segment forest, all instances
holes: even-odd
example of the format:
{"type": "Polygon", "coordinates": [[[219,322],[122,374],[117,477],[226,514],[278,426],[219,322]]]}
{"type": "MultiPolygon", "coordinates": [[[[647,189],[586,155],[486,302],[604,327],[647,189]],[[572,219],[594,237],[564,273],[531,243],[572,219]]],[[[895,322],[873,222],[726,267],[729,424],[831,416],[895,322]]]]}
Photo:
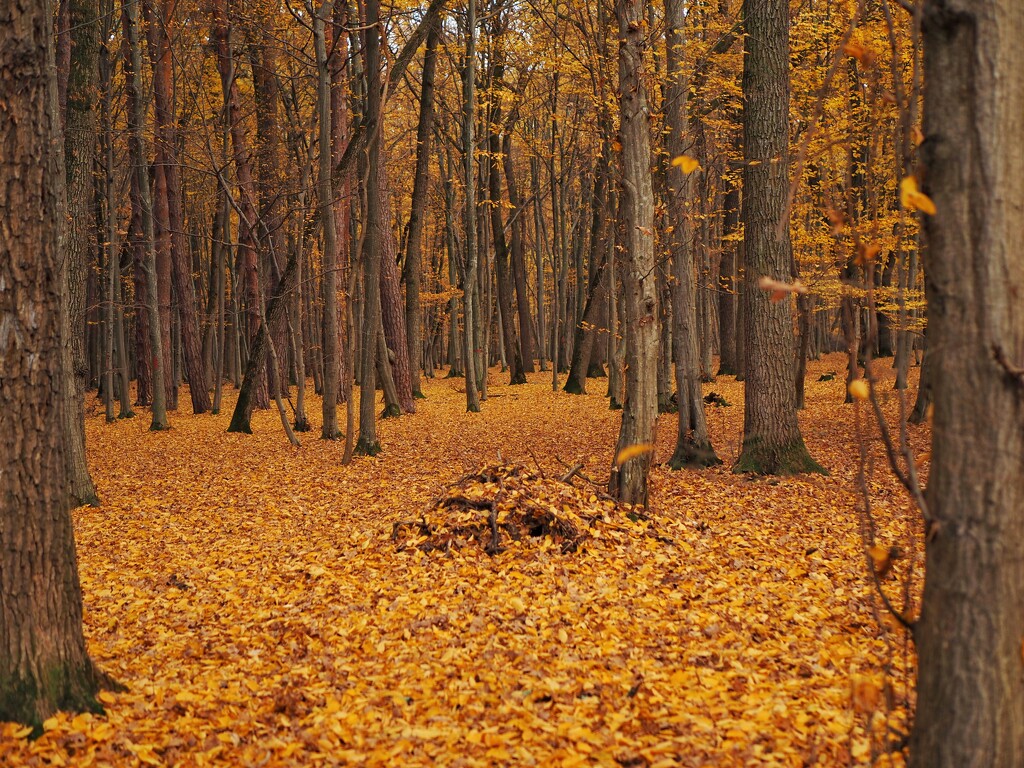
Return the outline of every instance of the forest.
{"type": "Polygon", "coordinates": [[[1024,766],[1024,257],[1024,4],[1003,0],[12,0],[0,6],[0,764],[14,766],[810,766],[1024,766]]]}

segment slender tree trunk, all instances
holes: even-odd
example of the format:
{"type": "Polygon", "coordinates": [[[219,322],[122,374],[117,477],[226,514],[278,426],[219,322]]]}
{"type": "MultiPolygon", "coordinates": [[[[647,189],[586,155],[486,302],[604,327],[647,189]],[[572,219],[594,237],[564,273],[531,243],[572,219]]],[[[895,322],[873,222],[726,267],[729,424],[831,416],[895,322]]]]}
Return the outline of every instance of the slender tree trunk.
{"type": "Polygon", "coordinates": [[[744,102],[744,172],[743,217],[746,249],[743,306],[746,345],[744,435],[742,451],[734,470],[769,474],[788,474],[824,470],[808,454],[799,430],[793,382],[794,343],[790,301],[774,302],[756,285],[759,276],[791,280],[792,257],[788,221],[784,225],[781,238],[776,231],[783,213],[788,188],[789,72],[789,5],[781,0],[744,0],[744,16],[746,28],[743,80],[744,102]]]}
{"type": "Polygon", "coordinates": [[[152,374],[151,429],[155,431],[168,429],[165,378],[171,373],[166,366],[158,296],[153,211],[150,194],[147,156],[144,137],[145,121],[145,106],[140,98],[143,91],[141,74],[142,58],[137,3],[123,2],[122,17],[126,47],[126,92],[128,104],[128,121],[129,151],[141,213],[141,231],[144,253],[142,268],[144,275],[150,359],[148,367],[152,374]]]}
{"type": "Polygon", "coordinates": [[[439,23],[433,23],[428,32],[421,80],[420,109],[417,127],[417,142],[416,161],[409,219],[406,226],[404,276],[406,288],[405,309],[412,395],[417,398],[423,397],[420,381],[420,372],[422,365],[422,312],[420,304],[420,290],[422,267],[422,245],[429,179],[429,165],[434,117],[434,81],[441,27],[439,23]]]}
{"type": "Polygon", "coordinates": [[[415,413],[415,402],[413,394],[411,369],[405,319],[405,306],[401,295],[400,278],[397,262],[397,246],[392,225],[392,213],[385,155],[382,149],[378,158],[377,181],[378,210],[380,217],[377,233],[380,239],[380,289],[382,318],[387,346],[395,358],[391,368],[400,408],[407,413],[415,413]]]}
{"type": "Polygon", "coordinates": [[[164,176],[167,211],[166,229],[170,274],[179,314],[185,367],[190,389],[190,395],[194,414],[201,414],[211,409],[197,313],[190,254],[185,241],[180,172],[177,157],[177,133],[173,95],[173,77],[170,32],[177,27],[174,18],[175,0],[161,0],[158,11],[147,3],[149,53],[153,71],[153,87],[155,107],[157,161],[164,176]]]}
{"type": "Polygon", "coordinates": [[[622,451],[636,445],[653,446],[656,435],[657,407],[657,376],[659,333],[654,245],[654,201],[650,165],[651,159],[647,96],[643,82],[643,63],[644,35],[642,11],[632,0],[616,0],[615,7],[620,41],[619,60],[621,127],[622,196],[621,200],[624,235],[622,246],[623,295],[625,308],[626,360],[625,372],[626,388],[620,429],[610,481],[610,492],[622,502],[647,505],[649,499],[648,476],[653,460],[653,450],[647,450],[620,463],[618,458],[622,451]]]}
{"type": "Polygon", "coordinates": [[[366,212],[363,254],[363,304],[360,379],[360,404],[359,435],[355,448],[355,453],[373,456],[381,450],[376,431],[376,377],[379,328],[381,324],[380,274],[383,231],[384,224],[380,207],[381,138],[380,134],[381,100],[380,48],[381,42],[379,0],[365,0],[364,61],[367,88],[365,115],[369,133],[367,152],[368,169],[366,184],[366,212]]]}
{"type": "MultiPolygon", "coordinates": [[[[674,227],[668,237],[670,253],[672,259],[673,340],[677,394],[678,420],[676,449],[669,463],[674,470],[686,466],[708,466],[720,463],[709,436],[702,397],[696,305],[697,299],[693,255],[690,251],[691,229],[687,206],[692,195],[690,177],[674,162],[667,168],[668,219],[674,227]]],[[[683,29],[685,17],[683,0],[666,0],[666,76],[665,99],[666,147],[671,158],[682,155],[687,145],[685,132],[688,124],[686,111],[689,83],[683,64],[685,40],[683,29]]]]}
{"type": "Polygon", "coordinates": [[[65,441],[64,457],[67,467],[67,488],[73,505],[97,505],[99,501],[86,461],[84,427],[84,392],[87,381],[85,294],[90,256],[95,247],[92,210],[94,191],[93,177],[97,127],[95,104],[98,85],[99,8],[97,0],[65,0],[69,27],[67,33],[71,50],[67,80],[64,144],[66,163],[66,212],[60,212],[64,227],[58,259],[61,283],[61,333],[63,361],[60,369],[64,378],[60,392],[63,399],[61,433],[65,441]]]}
{"type": "Polygon", "coordinates": [[[338,308],[337,303],[337,279],[339,248],[339,238],[345,237],[347,233],[338,233],[334,207],[334,190],[332,177],[331,82],[326,39],[327,23],[332,18],[333,0],[325,0],[315,12],[311,4],[306,7],[313,16],[313,35],[318,74],[317,102],[319,134],[319,174],[318,191],[321,223],[324,243],[322,285],[323,301],[323,349],[324,371],[322,407],[322,439],[333,440],[340,436],[337,412],[340,385],[338,308]]]}
{"type": "Polygon", "coordinates": [[[465,186],[464,234],[465,244],[465,263],[463,276],[464,340],[463,344],[467,407],[467,412],[479,412],[480,408],[476,364],[476,299],[478,262],[477,243],[476,167],[474,158],[475,148],[476,87],[476,35],[477,31],[476,0],[467,0],[467,16],[465,58],[462,75],[463,95],[462,149],[465,186]]]}
{"type": "Polygon", "coordinates": [[[737,306],[738,302],[737,259],[738,243],[730,238],[739,233],[740,213],[740,186],[733,182],[728,187],[724,200],[724,211],[722,254],[719,273],[719,330],[720,350],[719,375],[735,375],[738,369],[737,362],[737,306]]]}

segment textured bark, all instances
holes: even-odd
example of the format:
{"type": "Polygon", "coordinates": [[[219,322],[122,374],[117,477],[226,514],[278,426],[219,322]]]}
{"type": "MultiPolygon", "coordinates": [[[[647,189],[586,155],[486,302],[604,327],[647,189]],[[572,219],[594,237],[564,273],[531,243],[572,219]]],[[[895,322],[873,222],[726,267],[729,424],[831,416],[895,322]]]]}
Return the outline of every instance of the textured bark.
{"type": "MultiPolygon", "coordinates": [[[[510,256],[502,214],[501,165],[501,145],[502,117],[500,98],[496,98],[492,107],[488,137],[488,182],[491,235],[495,250],[495,272],[498,304],[501,318],[502,341],[510,376],[510,385],[527,383],[521,348],[515,326],[513,302],[513,278],[510,262],[510,256]]],[[[492,88],[501,86],[505,71],[504,56],[504,28],[495,29],[492,45],[493,68],[491,74],[492,88]]]]}
{"type": "MultiPolygon", "coordinates": [[[[255,405],[256,390],[263,378],[263,372],[267,365],[268,356],[276,353],[268,327],[272,328],[284,318],[295,287],[297,271],[297,253],[293,252],[290,256],[280,280],[276,285],[266,309],[266,323],[261,324],[251,348],[242,384],[230,424],[227,431],[251,434],[251,415],[255,405]]],[[[287,431],[288,426],[285,418],[284,422],[287,431]]]]}
{"type": "MultiPolygon", "coordinates": [[[[263,17],[255,25],[250,42],[250,50],[257,131],[256,152],[257,167],[256,188],[259,204],[259,239],[262,245],[263,261],[262,266],[264,299],[268,302],[274,286],[281,277],[280,266],[286,257],[286,236],[281,173],[281,157],[282,141],[280,123],[280,96],[278,82],[277,63],[279,50],[275,43],[280,33],[263,17]]],[[[287,315],[281,315],[271,330],[275,351],[285,351],[288,347],[287,315]]],[[[289,391],[287,371],[281,365],[277,382],[271,377],[270,366],[267,366],[267,386],[271,396],[289,391]]]]}
{"type": "MultiPolygon", "coordinates": [[[[256,201],[257,195],[253,179],[251,155],[236,79],[235,63],[231,47],[231,27],[226,0],[211,0],[210,7],[213,39],[217,56],[217,66],[221,81],[225,111],[229,125],[236,181],[238,188],[237,198],[239,213],[238,236],[238,261],[240,294],[245,303],[245,339],[251,345],[258,331],[261,321],[259,308],[258,239],[257,224],[259,217],[256,201]]],[[[257,407],[268,407],[269,401],[264,380],[257,390],[257,407]]]]}
{"type": "Polygon", "coordinates": [[[180,174],[177,153],[177,133],[173,95],[173,78],[170,34],[175,25],[174,14],[175,0],[162,0],[159,6],[147,11],[149,51],[153,72],[153,82],[156,148],[157,162],[164,175],[166,200],[168,253],[170,272],[181,325],[181,334],[186,374],[190,387],[190,395],[194,414],[206,413],[211,407],[207,383],[206,365],[202,353],[202,342],[196,308],[196,300],[191,271],[191,257],[185,238],[180,174]]]}
{"type": "Polygon", "coordinates": [[[64,456],[68,478],[67,488],[73,505],[98,504],[98,498],[86,463],[84,425],[84,393],[89,372],[85,341],[86,330],[85,295],[89,261],[96,245],[93,210],[94,185],[93,180],[97,124],[95,104],[98,86],[99,6],[97,0],[68,0],[66,7],[68,27],[67,34],[71,48],[65,96],[66,100],[64,146],[66,162],[66,213],[60,215],[64,228],[59,256],[61,311],[62,387],[61,432],[65,441],[64,456]]]}
{"type": "Polygon", "coordinates": [[[155,248],[155,232],[145,139],[145,106],[142,100],[142,57],[137,3],[123,3],[122,8],[122,24],[124,31],[125,70],[129,156],[132,168],[134,193],[137,197],[141,231],[141,264],[136,261],[136,269],[142,271],[145,288],[146,326],[149,332],[148,368],[151,373],[151,430],[168,429],[165,380],[170,372],[164,361],[157,282],[157,270],[155,248]]]}
{"type": "Polygon", "coordinates": [[[475,101],[477,0],[467,0],[467,18],[465,56],[462,75],[463,96],[462,133],[463,172],[465,195],[464,226],[465,254],[463,274],[463,349],[467,407],[467,412],[479,412],[480,408],[476,366],[476,337],[475,328],[477,291],[477,232],[475,152],[475,101]]]}
{"type": "Polygon", "coordinates": [[[429,165],[434,118],[434,82],[441,28],[439,23],[434,23],[430,27],[427,37],[421,81],[420,109],[417,127],[417,147],[414,179],[409,218],[405,233],[405,260],[403,274],[406,287],[405,307],[411,386],[413,397],[423,397],[420,381],[423,341],[420,290],[422,267],[422,245],[429,179],[429,165]]]}
{"type": "MultiPolygon", "coordinates": [[[[644,34],[640,9],[632,0],[616,0],[616,14],[620,39],[619,56],[622,178],[621,213],[624,229],[620,267],[622,276],[626,338],[625,395],[616,454],[631,445],[655,443],[657,416],[657,376],[659,331],[657,298],[654,274],[654,201],[650,167],[651,160],[647,97],[642,79],[644,34]]],[[[647,505],[648,500],[648,476],[654,454],[649,451],[612,467],[609,491],[622,502],[647,505]]]]}
{"type": "Polygon", "coordinates": [[[1024,233],[1024,150],[1020,143],[1024,122],[1024,6],[1014,0],[934,0],[924,5],[924,191],[932,197],[938,213],[924,221],[929,254],[925,288],[929,311],[929,350],[935,370],[932,458],[927,494],[930,533],[926,545],[926,574],[921,614],[915,633],[919,661],[917,706],[909,763],[916,767],[980,766],[1006,768],[1024,764],[1024,678],[1020,648],[1024,631],[1024,340],[1024,263],[1019,252],[1024,233]]]}
{"type": "Polygon", "coordinates": [[[740,210],[740,192],[738,184],[730,184],[724,199],[723,245],[719,273],[719,328],[720,360],[718,374],[723,375],[735,375],[738,369],[737,362],[737,306],[738,302],[737,257],[738,243],[724,239],[739,232],[740,210]]]}
{"type": "Polygon", "coordinates": [[[745,400],[743,449],[734,470],[770,474],[790,474],[811,471],[824,471],[809,455],[799,430],[793,382],[794,342],[790,301],[771,303],[767,294],[756,286],[759,276],[791,280],[792,256],[788,222],[779,238],[776,233],[788,190],[789,32],[788,4],[782,0],[745,0],[743,8],[746,28],[743,85],[744,100],[744,168],[743,215],[745,239],[745,271],[742,294],[745,335],[745,400]]]}
{"type": "MultiPolygon", "coordinates": [[[[669,463],[674,470],[686,466],[709,466],[721,463],[712,445],[707,426],[702,396],[696,307],[696,291],[693,255],[690,250],[690,222],[686,205],[691,195],[690,177],[677,166],[670,164],[666,172],[668,217],[675,227],[668,235],[668,246],[672,261],[673,345],[677,394],[678,420],[676,449],[669,463]]],[[[666,148],[670,157],[676,157],[684,153],[686,146],[688,80],[683,65],[685,12],[683,0],[666,0],[667,45],[665,99],[666,148]]]]}
{"type": "Polygon", "coordinates": [[[400,408],[407,413],[416,412],[411,381],[411,370],[405,321],[405,306],[402,297],[397,259],[397,246],[392,223],[392,213],[385,156],[382,148],[378,160],[377,184],[378,208],[380,219],[377,229],[377,235],[380,239],[380,288],[382,320],[387,346],[395,358],[391,367],[400,408]]]}
{"type": "Polygon", "coordinates": [[[60,331],[59,220],[65,173],[54,70],[53,19],[50,4],[18,0],[0,9],[0,83],[4,83],[4,120],[0,121],[0,209],[6,212],[0,244],[0,406],[0,601],[0,718],[38,726],[57,709],[100,709],[93,698],[98,680],[86,652],[82,628],[82,610],[61,429],[62,393],[62,360],[60,331]]]}
{"type": "Polygon", "coordinates": [[[337,273],[339,257],[339,240],[344,238],[344,232],[339,239],[335,214],[332,172],[331,135],[332,116],[330,91],[331,83],[326,41],[327,25],[332,13],[332,3],[328,0],[315,13],[313,22],[315,51],[318,74],[317,102],[319,135],[319,174],[318,191],[321,221],[324,235],[322,287],[323,301],[323,342],[324,374],[322,408],[322,438],[332,440],[340,436],[337,413],[340,381],[340,369],[338,361],[340,351],[337,297],[337,273]]]}
{"type": "Polygon", "coordinates": [[[380,145],[381,89],[380,62],[381,35],[379,27],[380,9],[379,0],[366,0],[365,7],[366,16],[363,37],[363,56],[367,88],[365,118],[370,125],[367,152],[368,168],[366,186],[366,215],[363,254],[363,282],[360,377],[359,435],[355,448],[356,453],[373,456],[381,450],[376,429],[376,359],[378,352],[378,337],[381,320],[380,279],[382,240],[382,216],[379,191],[382,153],[380,145]]]}
{"type": "Polygon", "coordinates": [[[534,373],[534,364],[532,334],[532,323],[527,286],[526,264],[523,244],[525,219],[516,181],[514,165],[512,157],[512,128],[510,124],[502,139],[503,166],[512,219],[510,230],[510,248],[511,264],[515,286],[521,357],[525,373],[534,373]]]}

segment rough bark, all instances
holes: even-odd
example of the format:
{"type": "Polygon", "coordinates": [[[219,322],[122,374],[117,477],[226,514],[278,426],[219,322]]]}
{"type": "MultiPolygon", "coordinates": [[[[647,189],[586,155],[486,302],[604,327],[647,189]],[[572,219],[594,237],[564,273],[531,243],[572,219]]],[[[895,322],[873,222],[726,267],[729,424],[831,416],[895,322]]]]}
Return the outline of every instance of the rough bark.
{"type": "Polygon", "coordinates": [[[147,11],[149,51],[153,73],[156,157],[165,181],[168,251],[170,274],[181,324],[181,333],[185,367],[194,414],[206,413],[211,406],[207,383],[207,375],[197,314],[190,253],[185,240],[180,171],[177,155],[177,131],[175,113],[170,31],[175,27],[174,10],[177,0],[161,0],[159,7],[147,11]]]}
{"type": "Polygon", "coordinates": [[[168,429],[165,379],[171,374],[165,362],[163,338],[161,327],[155,246],[155,232],[145,139],[145,106],[142,100],[142,57],[137,3],[122,3],[122,21],[125,43],[125,71],[129,154],[133,176],[133,187],[137,196],[140,215],[142,264],[136,263],[144,276],[146,311],[146,325],[149,331],[148,368],[151,373],[151,431],[168,429]]]}
{"type": "Polygon", "coordinates": [[[925,283],[929,312],[929,351],[935,367],[932,460],[927,492],[926,576],[920,617],[915,634],[919,661],[916,716],[911,742],[911,767],[981,766],[1007,768],[1024,764],[1024,678],[1020,648],[1024,631],[1024,477],[1024,262],[1018,253],[1024,233],[1024,149],[1020,144],[1024,121],[1024,6],[1015,1],[935,0],[924,5],[924,191],[932,197],[938,213],[924,222],[929,257],[925,283]]]}
{"type": "MultiPolygon", "coordinates": [[[[709,466],[721,463],[714,449],[709,435],[702,396],[696,305],[697,298],[693,255],[690,250],[691,229],[687,206],[691,193],[690,177],[674,164],[670,164],[666,172],[668,219],[675,226],[668,236],[669,251],[672,261],[673,345],[677,394],[678,421],[676,449],[669,463],[672,468],[679,469],[685,466],[709,466]]],[[[683,48],[685,44],[683,29],[685,17],[683,0],[666,0],[667,46],[665,100],[666,148],[670,157],[682,155],[686,147],[688,79],[683,66],[683,48]]]]}
{"type": "Polygon", "coordinates": [[[744,190],[742,206],[745,238],[745,271],[742,296],[745,334],[745,402],[743,447],[734,471],[770,474],[789,474],[825,470],[810,457],[799,430],[793,382],[794,342],[790,300],[772,303],[767,294],[756,286],[759,276],[790,281],[792,261],[788,221],[779,238],[775,230],[784,211],[788,187],[789,35],[789,4],[780,0],[745,0],[743,7],[746,29],[743,79],[744,109],[744,190]]]}
{"type": "MultiPolygon", "coordinates": [[[[615,7],[620,41],[619,54],[622,183],[621,212],[624,228],[621,261],[626,337],[625,393],[616,456],[624,449],[637,444],[648,445],[654,443],[657,417],[657,377],[659,330],[655,277],[654,232],[654,201],[650,167],[650,143],[647,96],[642,80],[644,41],[641,10],[632,0],[616,0],[615,7]]],[[[653,459],[653,451],[646,451],[620,464],[613,465],[609,491],[622,502],[647,505],[648,499],[648,475],[653,459]]]]}
{"type": "Polygon", "coordinates": [[[99,710],[94,697],[98,680],[86,651],[82,628],[82,607],[61,431],[63,378],[60,327],[59,224],[65,172],[54,71],[53,20],[50,4],[18,1],[0,9],[0,83],[4,83],[4,120],[0,121],[0,209],[6,212],[0,244],[0,344],[0,464],[4,478],[0,487],[0,696],[0,718],[38,726],[58,708],[99,710]]]}
{"type": "Polygon", "coordinates": [[[64,144],[66,163],[66,213],[62,211],[60,220],[64,227],[59,255],[61,310],[62,387],[61,432],[65,440],[64,456],[68,478],[67,487],[73,506],[100,503],[86,462],[84,424],[84,393],[89,372],[85,344],[86,325],[85,296],[88,267],[96,242],[92,211],[94,190],[93,177],[97,125],[95,103],[98,90],[99,6],[97,0],[67,0],[66,5],[68,28],[66,33],[71,47],[65,97],[66,102],[64,144]]]}
{"type": "Polygon", "coordinates": [[[411,385],[413,397],[423,398],[420,381],[423,341],[422,324],[422,311],[420,305],[420,289],[422,270],[422,245],[429,178],[429,165],[434,118],[434,81],[441,27],[439,23],[432,23],[428,32],[421,79],[420,108],[417,126],[417,140],[416,161],[410,211],[405,233],[405,259],[403,273],[406,289],[405,309],[411,385]]]}
{"type": "Polygon", "coordinates": [[[478,259],[476,229],[477,225],[474,123],[475,119],[476,37],[477,31],[476,0],[467,0],[467,17],[465,56],[462,75],[463,96],[462,135],[462,145],[465,198],[464,223],[465,255],[463,274],[463,312],[464,318],[463,347],[467,408],[467,412],[479,412],[480,408],[476,366],[476,335],[475,331],[477,268],[478,259]]]}

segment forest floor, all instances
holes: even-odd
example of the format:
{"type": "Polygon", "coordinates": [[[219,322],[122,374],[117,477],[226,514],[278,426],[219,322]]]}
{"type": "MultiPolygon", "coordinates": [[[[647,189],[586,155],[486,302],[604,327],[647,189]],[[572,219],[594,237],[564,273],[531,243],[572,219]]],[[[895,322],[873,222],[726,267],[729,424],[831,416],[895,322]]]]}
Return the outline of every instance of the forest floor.
{"type": "MultiPolygon", "coordinates": [[[[128,690],[102,693],[106,715],[56,715],[35,742],[14,724],[0,728],[0,765],[103,765],[702,766],[901,764],[901,757],[882,755],[905,732],[913,659],[906,637],[878,614],[857,509],[858,442],[853,405],[844,405],[844,358],[836,354],[809,365],[802,431],[812,453],[832,474],[760,479],[730,473],[742,435],[743,387],[728,376],[706,386],[731,404],[707,408],[715,446],[725,465],[698,471],[655,468],[649,517],[612,507],[586,479],[575,477],[576,491],[557,479],[579,461],[590,480],[607,481],[620,415],[608,409],[604,380],[590,380],[588,397],[551,392],[549,372],[514,388],[494,369],[482,414],[466,414],[462,381],[426,378],[418,413],[379,424],[383,453],[341,467],[342,446],[307,432],[299,449],[288,446],[274,410],[254,415],[254,436],[225,433],[235,393],[227,390],[221,415],[189,416],[187,391],[167,433],[149,433],[147,415],[109,425],[91,404],[87,427],[90,465],[104,506],[74,512],[87,634],[91,657],[128,690]],[[545,536],[501,541],[505,551],[489,556],[479,542],[433,551],[413,529],[391,539],[395,522],[418,517],[449,485],[486,465],[522,463],[520,482],[549,510],[582,522],[588,536],[571,552],[545,536]]],[[[921,566],[914,513],[886,464],[875,429],[868,429],[867,470],[879,546],[899,545],[904,556],[881,582],[897,606],[904,600],[896,575],[921,566]]],[[[667,461],[675,444],[676,416],[660,419],[656,462],[667,461]]],[[[910,442],[919,453],[928,447],[927,427],[910,427],[910,442]]],[[[891,389],[889,361],[879,362],[880,392],[891,389]]],[[[472,499],[506,486],[494,482],[464,492],[472,499]]],[[[319,399],[310,397],[309,416],[319,424],[319,399]]]]}

